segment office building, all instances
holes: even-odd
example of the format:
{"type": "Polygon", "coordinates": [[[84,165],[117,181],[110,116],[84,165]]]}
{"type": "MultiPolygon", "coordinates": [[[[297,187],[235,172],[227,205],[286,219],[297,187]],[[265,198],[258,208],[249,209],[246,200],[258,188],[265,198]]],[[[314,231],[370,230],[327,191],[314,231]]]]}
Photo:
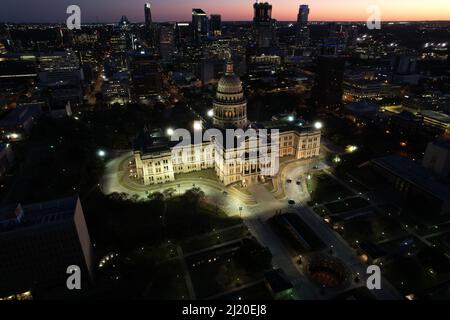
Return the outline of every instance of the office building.
{"type": "Polygon", "coordinates": [[[81,204],[79,198],[68,198],[26,205],[17,204],[0,209],[0,297],[5,297],[26,292],[39,292],[44,289],[46,293],[53,291],[67,291],[66,282],[68,277],[67,270],[68,266],[77,265],[81,272],[82,289],[91,280],[93,272],[93,257],[90,239],[81,204]]]}
{"type": "Polygon", "coordinates": [[[210,31],[211,35],[216,37],[222,35],[222,26],[221,15],[216,14],[212,14],[210,17],[210,31]]]}
{"type": "Polygon", "coordinates": [[[144,100],[156,94],[162,90],[162,77],[157,56],[147,51],[134,51],[128,54],[128,67],[131,77],[131,92],[132,96],[135,101],[144,100]]]}
{"type": "Polygon", "coordinates": [[[296,41],[297,45],[304,46],[308,46],[309,44],[309,38],[310,34],[308,24],[308,19],[310,10],[308,5],[300,5],[298,14],[297,19],[297,28],[296,41]]]}
{"type": "Polygon", "coordinates": [[[207,37],[208,35],[209,24],[207,15],[206,14],[202,9],[192,9],[192,23],[191,25],[193,33],[193,37],[194,41],[199,41],[207,37]]]}
{"type": "Polygon", "coordinates": [[[266,2],[264,3],[258,3],[258,2],[254,4],[254,12],[253,25],[254,39],[257,49],[265,49],[269,48],[273,46],[275,41],[274,26],[274,22],[272,19],[272,5],[266,2]]]}
{"type": "Polygon", "coordinates": [[[159,34],[159,47],[161,58],[163,62],[167,62],[171,61],[175,48],[175,26],[169,22],[164,24],[160,25],[159,34]]]}
{"type": "Polygon", "coordinates": [[[150,3],[146,3],[144,6],[145,24],[147,28],[147,29],[152,27],[152,18],[151,7],[150,3]]]}
{"type": "Polygon", "coordinates": [[[450,116],[444,113],[430,110],[422,110],[420,113],[423,118],[423,122],[426,128],[431,131],[441,135],[450,135],[450,116]]]}
{"type": "Polygon", "coordinates": [[[317,63],[316,80],[315,95],[317,104],[322,107],[328,107],[337,106],[341,103],[343,78],[345,66],[345,62],[342,57],[332,56],[319,56],[317,63]]]}

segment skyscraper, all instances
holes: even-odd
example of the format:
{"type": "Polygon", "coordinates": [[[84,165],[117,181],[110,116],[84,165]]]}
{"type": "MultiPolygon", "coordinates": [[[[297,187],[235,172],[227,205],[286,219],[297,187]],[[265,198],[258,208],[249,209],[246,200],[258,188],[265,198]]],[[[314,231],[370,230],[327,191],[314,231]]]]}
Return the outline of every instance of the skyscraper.
{"type": "Polygon", "coordinates": [[[254,16],[253,23],[254,35],[257,48],[259,49],[272,47],[274,42],[274,34],[273,21],[271,16],[272,14],[272,5],[266,2],[264,3],[260,3],[256,2],[254,5],[254,16]]]}
{"type": "Polygon", "coordinates": [[[318,57],[317,65],[315,93],[317,104],[322,107],[333,107],[338,105],[341,103],[342,95],[342,86],[345,67],[345,62],[344,58],[338,56],[324,55],[318,57]]]}
{"type": "Polygon", "coordinates": [[[219,36],[223,33],[222,32],[221,15],[216,14],[212,14],[210,17],[210,31],[213,36],[219,36]]]}
{"type": "Polygon", "coordinates": [[[308,18],[310,10],[308,5],[300,5],[297,20],[297,30],[296,39],[297,45],[304,46],[308,46],[309,44],[309,37],[308,18]]]}
{"type": "Polygon", "coordinates": [[[145,19],[145,23],[146,27],[150,27],[152,24],[152,22],[151,7],[149,3],[146,3],[144,7],[145,19]]]}
{"type": "Polygon", "coordinates": [[[306,26],[308,23],[308,18],[310,10],[308,5],[300,5],[299,10],[298,16],[297,23],[302,26],[306,26]]]}
{"type": "Polygon", "coordinates": [[[160,26],[159,35],[159,45],[160,53],[162,60],[166,62],[170,60],[173,52],[175,48],[175,25],[170,23],[165,23],[160,26]]]}
{"type": "Polygon", "coordinates": [[[133,51],[128,54],[128,64],[131,77],[131,91],[134,101],[142,101],[161,91],[163,83],[157,55],[152,52],[143,50],[144,51],[133,51]]]}
{"type": "Polygon", "coordinates": [[[193,37],[195,41],[199,41],[200,40],[208,35],[208,18],[205,12],[201,9],[193,9],[192,12],[192,21],[193,37]]]}

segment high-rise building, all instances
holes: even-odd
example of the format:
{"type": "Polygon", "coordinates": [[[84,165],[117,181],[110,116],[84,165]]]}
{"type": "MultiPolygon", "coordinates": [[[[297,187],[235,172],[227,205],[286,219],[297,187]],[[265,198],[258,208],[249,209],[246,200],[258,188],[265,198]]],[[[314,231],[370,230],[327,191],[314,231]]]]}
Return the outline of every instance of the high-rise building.
{"type": "Polygon", "coordinates": [[[152,19],[151,8],[150,3],[146,3],[144,7],[145,20],[145,24],[147,28],[151,27],[152,25],[152,19]]]}
{"type": "Polygon", "coordinates": [[[159,45],[160,53],[162,60],[166,62],[170,60],[174,51],[175,47],[175,27],[173,24],[169,23],[165,23],[160,26],[159,33],[159,45]]]}
{"type": "Polygon", "coordinates": [[[124,30],[128,29],[130,25],[130,22],[127,17],[123,15],[120,19],[118,24],[118,28],[124,30]]]}
{"type": "Polygon", "coordinates": [[[67,270],[69,266],[77,265],[81,272],[81,280],[83,284],[91,279],[93,271],[93,257],[90,239],[81,204],[79,198],[68,198],[58,200],[27,205],[18,204],[1,208],[0,213],[0,297],[6,297],[17,294],[42,290],[46,292],[63,290],[67,291],[66,282],[68,277],[67,270]]]}
{"type": "Polygon", "coordinates": [[[201,9],[192,9],[192,21],[193,37],[195,41],[199,41],[203,38],[208,36],[208,18],[205,12],[201,9]]]}
{"type": "Polygon", "coordinates": [[[212,14],[210,17],[210,31],[213,36],[218,36],[222,35],[222,28],[221,15],[216,14],[212,14]]]}
{"type": "Polygon", "coordinates": [[[317,104],[322,107],[331,107],[339,105],[341,103],[342,95],[342,86],[345,66],[345,62],[344,58],[337,56],[324,55],[318,57],[317,65],[315,93],[317,104]]]}
{"type": "Polygon", "coordinates": [[[300,5],[299,10],[297,22],[299,25],[306,26],[308,23],[308,19],[310,10],[308,5],[300,5]]]}
{"type": "Polygon", "coordinates": [[[142,51],[133,51],[128,56],[128,62],[131,79],[131,89],[132,95],[135,101],[144,100],[161,91],[162,87],[162,78],[157,57],[157,56],[144,50],[142,51]]]}
{"type": "Polygon", "coordinates": [[[308,5],[300,5],[297,20],[297,32],[296,37],[297,45],[306,46],[310,45],[309,44],[309,37],[308,18],[310,10],[308,5]]]}
{"type": "Polygon", "coordinates": [[[258,3],[258,2],[254,4],[254,10],[253,27],[255,40],[257,48],[260,49],[269,48],[273,46],[274,42],[274,22],[272,19],[272,5],[266,2],[264,3],[258,3]]]}
{"type": "Polygon", "coordinates": [[[192,37],[192,32],[191,25],[187,22],[177,22],[176,25],[175,30],[176,34],[175,39],[176,37],[176,43],[178,47],[181,47],[191,41],[192,37]]]}
{"type": "Polygon", "coordinates": [[[127,38],[125,33],[121,32],[115,32],[111,37],[109,43],[110,43],[111,51],[116,54],[118,54],[123,53],[127,51],[127,38]]]}

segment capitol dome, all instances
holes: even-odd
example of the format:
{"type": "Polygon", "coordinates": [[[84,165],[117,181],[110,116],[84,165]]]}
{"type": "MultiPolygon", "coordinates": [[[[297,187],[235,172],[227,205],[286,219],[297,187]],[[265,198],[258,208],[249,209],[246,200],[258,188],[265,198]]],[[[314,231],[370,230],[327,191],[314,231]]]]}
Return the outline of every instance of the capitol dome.
{"type": "Polygon", "coordinates": [[[214,126],[221,128],[231,128],[235,127],[242,128],[246,127],[247,123],[247,103],[244,95],[242,83],[239,77],[234,74],[232,61],[228,62],[225,75],[219,81],[214,102],[214,126]]]}
{"type": "Polygon", "coordinates": [[[220,102],[241,102],[245,100],[242,83],[239,77],[234,74],[232,62],[228,62],[225,73],[219,81],[216,93],[216,100],[220,102]]]}
{"type": "Polygon", "coordinates": [[[242,87],[242,83],[239,77],[233,73],[231,65],[227,66],[227,71],[225,75],[219,80],[217,90],[218,93],[222,93],[237,94],[242,93],[243,89],[242,87]],[[229,72],[229,68],[231,68],[231,73],[229,72]]]}

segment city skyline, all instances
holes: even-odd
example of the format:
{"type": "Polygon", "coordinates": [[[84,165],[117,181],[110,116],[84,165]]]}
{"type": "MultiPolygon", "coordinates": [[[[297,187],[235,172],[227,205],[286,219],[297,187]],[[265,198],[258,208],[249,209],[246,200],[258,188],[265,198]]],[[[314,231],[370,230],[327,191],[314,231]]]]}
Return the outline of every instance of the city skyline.
{"type": "MultiPolygon", "coordinates": [[[[65,0],[60,1],[56,4],[51,0],[39,0],[30,5],[24,0],[19,0],[12,3],[6,3],[0,4],[0,21],[16,23],[25,22],[48,23],[65,21],[67,16],[66,11],[67,6],[74,4],[81,6],[83,23],[102,22],[107,23],[119,21],[121,15],[126,15],[131,22],[144,22],[143,6],[148,1],[151,5],[154,22],[175,21],[189,21],[192,8],[201,8],[208,14],[221,14],[223,21],[251,21],[253,14],[253,1],[230,1],[225,4],[212,3],[204,0],[192,0],[180,2],[175,0],[155,0],[151,1],[131,0],[126,3],[117,1],[99,0],[91,2],[80,0],[76,2],[65,0]],[[28,6],[28,10],[22,10],[28,6]]],[[[372,4],[379,4],[381,11],[382,21],[417,21],[450,20],[450,2],[443,0],[433,0],[425,2],[418,0],[409,1],[406,8],[403,0],[390,1],[386,0],[380,0],[375,3],[369,0],[354,1],[350,0],[342,0],[332,8],[326,0],[310,0],[306,1],[288,0],[273,0],[269,2],[273,5],[273,18],[282,21],[296,21],[299,4],[307,4],[310,8],[310,21],[366,21],[370,14],[366,10],[372,4]]]]}

